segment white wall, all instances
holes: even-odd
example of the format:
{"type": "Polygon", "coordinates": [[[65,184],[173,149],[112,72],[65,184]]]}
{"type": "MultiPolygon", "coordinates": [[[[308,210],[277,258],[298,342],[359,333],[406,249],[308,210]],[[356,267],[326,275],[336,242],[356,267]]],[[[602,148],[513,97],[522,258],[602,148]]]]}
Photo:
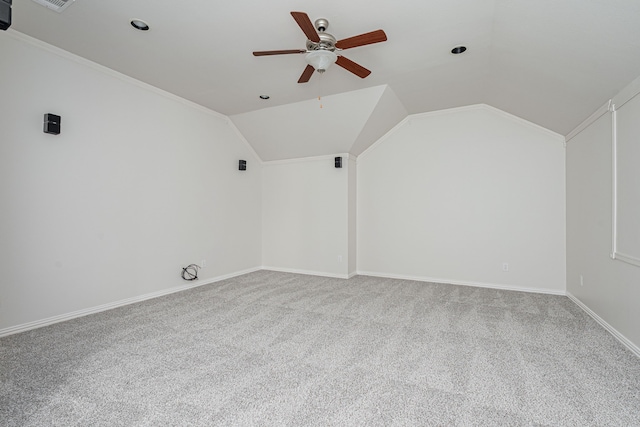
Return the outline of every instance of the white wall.
{"type": "Polygon", "coordinates": [[[640,355],[640,267],[610,258],[612,246],[612,116],[607,112],[568,142],[566,165],[567,197],[567,291],[611,329],[619,338],[640,355]]]}
{"type": "Polygon", "coordinates": [[[347,163],[348,181],[348,264],[348,275],[351,277],[357,274],[357,164],[355,156],[348,156],[347,158],[343,158],[343,162],[347,163]]]}
{"type": "Polygon", "coordinates": [[[260,167],[250,148],[243,142],[226,118],[12,31],[0,33],[0,121],[0,243],[0,330],[168,289],[183,287],[186,283],[180,278],[181,266],[207,259],[207,266],[199,276],[204,281],[260,267],[261,224],[260,167]],[[43,113],[61,114],[62,134],[55,136],[42,133],[43,113]],[[249,171],[238,172],[237,163],[240,158],[248,160],[249,171]]]}
{"type": "MultiPolygon", "coordinates": [[[[200,273],[203,282],[260,267],[342,277],[358,273],[561,293],[565,288],[565,156],[559,136],[492,108],[476,106],[411,116],[357,159],[343,154],[343,169],[333,168],[333,156],[261,164],[226,118],[14,32],[0,33],[0,202],[0,331],[122,300],[183,287],[179,267],[206,259],[207,267],[200,273]],[[62,115],[62,135],[55,136],[42,134],[42,116],[46,111],[62,115]],[[237,159],[248,159],[248,172],[237,172],[237,159]],[[510,272],[502,272],[502,262],[509,262],[510,272]]],[[[606,114],[569,142],[566,163],[566,279],[568,292],[635,346],[640,346],[640,268],[608,258],[611,247],[611,123],[606,114]]]]}
{"type": "Polygon", "coordinates": [[[264,268],[278,270],[339,277],[347,277],[349,268],[349,219],[348,186],[349,170],[352,166],[343,153],[343,168],[334,168],[334,156],[325,156],[286,161],[266,162],[263,166],[263,201],[262,205],[263,233],[262,255],[264,268]]]}
{"type": "Polygon", "coordinates": [[[358,207],[358,273],[560,293],[565,291],[565,216],[564,149],[561,136],[487,106],[480,105],[411,116],[358,158],[357,181],[358,207]],[[503,262],[509,263],[509,272],[502,272],[503,262]]]}

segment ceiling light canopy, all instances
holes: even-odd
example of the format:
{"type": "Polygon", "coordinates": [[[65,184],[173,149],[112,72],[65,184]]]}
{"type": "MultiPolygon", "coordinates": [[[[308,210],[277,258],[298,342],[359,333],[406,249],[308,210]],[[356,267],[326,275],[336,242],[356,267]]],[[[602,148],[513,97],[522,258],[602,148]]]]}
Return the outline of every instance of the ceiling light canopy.
{"type": "Polygon", "coordinates": [[[322,73],[328,69],[332,64],[336,62],[337,56],[334,52],[326,50],[316,50],[311,52],[306,55],[305,59],[308,64],[314,67],[314,69],[320,73],[322,73]]]}
{"type": "Polygon", "coordinates": [[[452,54],[456,54],[455,55],[464,53],[467,49],[465,46],[455,46],[451,51],[452,54]]]}
{"type": "Polygon", "coordinates": [[[148,31],[150,28],[148,24],[144,21],[139,19],[135,19],[131,20],[131,25],[136,29],[142,31],[148,31]]]}

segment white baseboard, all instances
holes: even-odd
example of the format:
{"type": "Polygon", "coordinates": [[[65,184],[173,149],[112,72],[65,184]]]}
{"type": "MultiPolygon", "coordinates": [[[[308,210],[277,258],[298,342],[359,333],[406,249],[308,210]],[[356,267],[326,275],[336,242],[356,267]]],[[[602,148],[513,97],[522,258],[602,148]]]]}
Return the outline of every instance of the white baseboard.
{"type": "Polygon", "coordinates": [[[347,275],[343,275],[305,270],[287,269],[263,266],[252,268],[200,281],[186,285],[163,290],[93,307],[6,328],[0,330],[0,337],[11,335],[92,314],[166,295],[210,284],[257,271],[264,270],[346,279],[360,275],[396,279],[448,284],[517,291],[549,294],[566,296],[588,314],[640,359],[640,347],[637,346],[583,303],[576,297],[569,292],[537,288],[525,288],[477,282],[465,282],[448,279],[400,275],[363,271],[353,272],[347,275]]]}
{"type": "Polygon", "coordinates": [[[581,301],[576,297],[569,292],[565,294],[577,305],[588,314],[597,322],[615,337],[619,341],[626,347],[631,351],[638,357],[640,358],[640,348],[628,339],[615,328],[608,323],[593,311],[581,301]]]}
{"type": "Polygon", "coordinates": [[[2,329],[0,329],[0,337],[11,335],[69,320],[127,305],[170,294],[187,290],[193,288],[210,284],[220,281],[257,271],[262,268],[257,267],[213,278],[202,280],[197,280],[186,285],[171,288],[142,295],[97,306],[72,312],[43,319],[14,326],[2,329]]]}
{"type": "Polygon", "coordinates": [[[344,274],[339,274],[307,270],[293,269],[275,267],[263,266],[262,269],[264,270],[280,272],[308,275],[327,277],[333,278],[348,279],[356,275],[358,273],[344,274]]]}
{"type": "Polygon", "coordinates": [[[503,285],[479,282],[461,281],[449,279],[418,276],[410,276],[375,272],[365,271],[358,271],[357,274],[360,275],[386,278],[417,281],[437,283],[485,288],[536,293],[566,296],[566,292],[563,290],[559,290],[539,288],[520,287],[508,285],[503,285]]]}

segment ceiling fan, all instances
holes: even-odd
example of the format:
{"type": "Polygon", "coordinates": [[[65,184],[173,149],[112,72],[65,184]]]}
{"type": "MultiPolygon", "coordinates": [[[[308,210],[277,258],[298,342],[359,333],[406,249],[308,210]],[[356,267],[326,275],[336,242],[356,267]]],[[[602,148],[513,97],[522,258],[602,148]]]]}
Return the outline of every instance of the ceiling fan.
{"type": "Polygon", "coordinates": [[[371,71],[352,61],[335,53],[347,49],[387,41],[386,33],[381,29],[337,41],[334,36],[326,32],[329,24],[325,18],[316,19],[315,26],[305,12],[290,12],[308,39],[305,50],[297,49],[288,50],[254,51],[253,56],[262,56],[306,53],[305,58],[308,64],[297,83],[307,83],[315,70],[323,74],[333,62],[361,78],[367,77],[371,71]]]}

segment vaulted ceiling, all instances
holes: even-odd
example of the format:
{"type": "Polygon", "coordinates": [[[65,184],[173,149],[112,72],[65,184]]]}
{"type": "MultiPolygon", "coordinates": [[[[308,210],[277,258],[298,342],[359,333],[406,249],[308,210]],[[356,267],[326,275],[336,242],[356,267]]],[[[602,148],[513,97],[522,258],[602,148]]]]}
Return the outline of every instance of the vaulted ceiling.
{"type": "Polygon", "coordinates": [[[264,161],[345,152],[359,154],[406,115],[478,103],[488,104],[564,135],[640,74],[640,2],[636,0],[457,0],[346,1],[260,0],[231,1],[193,0],[179,2],[164,0],[77,0],[59,14],[30,0],[18,0],[13,3],[13,25],[9,31],[18,31],[229,116],[264,161]],[[315,73],[307,84],[296,83],[306,65],[303,54],[254,57],[253,50],[305,49],[306,37],[289,12],[305,11],[311,19],[326,18],[330,22],[327,31],[340,39],[383,28],[389,38],[386,42],[345,50],[341,54],[373,71],[364,80],[335,65],[322,75],[315,73]],[[133,18],[145,20],[152,29],[142,33],[129,24],[133,18]],[[462,44],[469,49],[461,55],[451,55],[451,49],[462,44]],[[260,100],[259,95],[270,95],[270,100],[260,100]]]}

